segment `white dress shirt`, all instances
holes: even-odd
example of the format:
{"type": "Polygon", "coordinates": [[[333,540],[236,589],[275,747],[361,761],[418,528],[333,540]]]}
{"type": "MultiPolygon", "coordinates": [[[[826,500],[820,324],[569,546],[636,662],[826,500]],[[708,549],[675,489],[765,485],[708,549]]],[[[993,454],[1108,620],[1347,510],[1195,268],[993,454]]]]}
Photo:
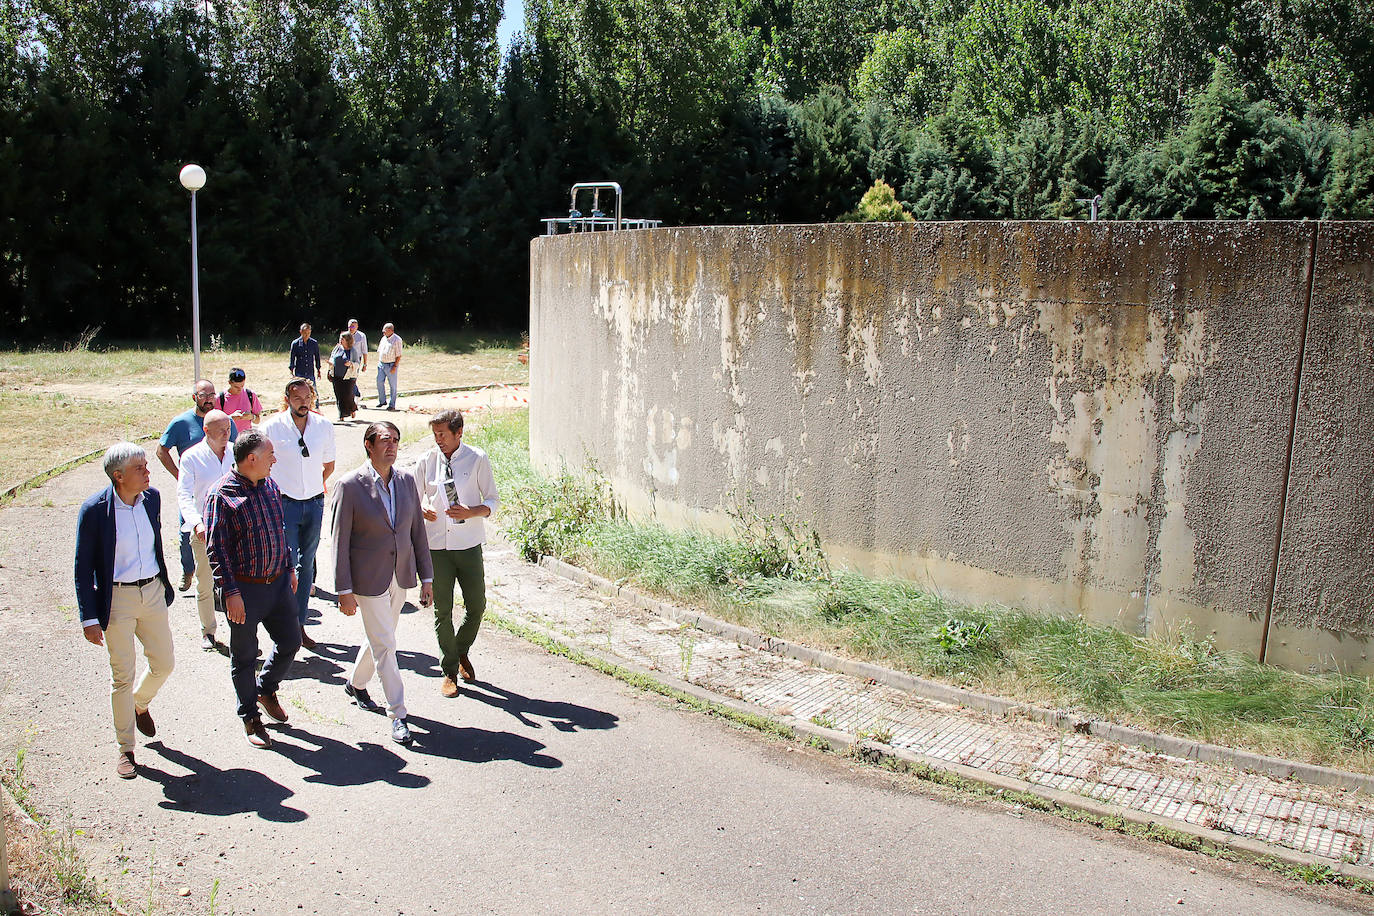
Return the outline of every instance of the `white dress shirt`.
{"type": "Polygon", "coordinates": [[[296,500],[306,500],[324,494],[323,464],[335,461],[335,437],[332,423],[320,415],[313,412],[307,414],[304,434],[299,430],[289,409],[273,415],[260,429],[273,441],[276,461],[270,473],[283,495],[296,500]],[[310,455],[302,456],[300,444],[302,438],[310,455]]]}
{"type": "Polygon", "coordinates": [[[417,463],[414,474],[422,505],[434,509],[439,517],[434,521],[426,521],[426,529],[431,550],[462,550],[485,542],[484,519],[480,516],[458,521],[448,518],[446,511],[452,504],[447,496],[445,464],[452,469],[454,487],[460,504],[470,507],[486,505],[493,514],[501,505],[489,459],[482,449],[462,443],[447,461],[437,446],[428,451],[417,463]]]}
{"type": "Polygon", "coordinates": [[[353,337],[353,345],[354,361],[360,366],[362,361],[365,359],[368,352],[368,341],[364,332],[360,330],[351,332],[353,337]]]}
{"type": "Polygon", "coordinates": [[[155,549],[154,531],[144,504],[144,493],[139,493],[132,506],[125,504],[116,491],[112,502],[115,518],[115,551],[113,569],[113,583],[130,583],[158,575],[159,571],[155,549]]]}
{"type": "Polygon", "coordinates": [[[232,443],[226,443],[223,457],[217,457],[204,438],[181,455],[177,491],[178,506],[183,520],[181,531],[193,532],[196,525],[202,523],[205,506],[211,489],[227,473],[234,469],[232,443]]]}
{"type": "Polygon", "coordinates": [[[403,346],[402,338],[397,334],[393,333],[390,337],[382,336],[379,340],[377,355],[378,363],[389,363],[395,361],[401,354],[403,346]]]}

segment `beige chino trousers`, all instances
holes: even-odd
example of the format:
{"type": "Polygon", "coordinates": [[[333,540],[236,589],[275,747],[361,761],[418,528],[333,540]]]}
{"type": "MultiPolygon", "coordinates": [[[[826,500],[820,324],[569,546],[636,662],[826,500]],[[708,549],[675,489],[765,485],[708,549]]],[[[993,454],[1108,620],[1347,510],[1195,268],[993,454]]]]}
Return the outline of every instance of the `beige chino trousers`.
{"type": "Polygon", "coordinates": [[[208,556],[207,545],[192,532],[190,538],[194,556],[197,587],[197,606],[202,634],[214,636],[217,629],[217,621],[214,604],[213,577],[208,556]]]}
{"type": "Polygon", "coordinates": [[[111,667],[111,700],[115,731],[121,752],[133,752],[135,745],[135,709],[147,709],[174,668],[173,645],[163,584],[159,578],[141,587],[115,585],[112,590],[110,617],[104,636],[111,667]],[[134,682],[137,665],[136,639],[142,644],[147,666],[135,686],[134,682]]]}
{"type": "Polygon", "coordinates": [[[381,681],[389,718],[405,718],[404,691],[396,654],[396,631],[407,590],[400,587],[393,574],[388,592],[379,596],[355,595],[363,625],[365,640],[349,678],[353,688],[365,688],[375,673],[381,681]]]}

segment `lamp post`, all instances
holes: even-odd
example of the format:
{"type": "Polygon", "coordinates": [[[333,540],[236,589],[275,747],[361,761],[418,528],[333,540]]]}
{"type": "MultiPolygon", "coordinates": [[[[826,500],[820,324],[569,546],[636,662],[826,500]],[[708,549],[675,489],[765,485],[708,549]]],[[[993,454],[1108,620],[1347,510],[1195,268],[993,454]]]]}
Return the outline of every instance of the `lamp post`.
{"type": "Polygon", "coordinates": [[[191,192],[191,267],[192,293],[194,373],[193,385],[201,379],[200,363],[200,317],[198,287],[198,253],[196,207],[196,192],[205,186],[206,174],[203,168],[193,163],[184,166],[180,172],[179,178],[182,185],[191,192]]]}

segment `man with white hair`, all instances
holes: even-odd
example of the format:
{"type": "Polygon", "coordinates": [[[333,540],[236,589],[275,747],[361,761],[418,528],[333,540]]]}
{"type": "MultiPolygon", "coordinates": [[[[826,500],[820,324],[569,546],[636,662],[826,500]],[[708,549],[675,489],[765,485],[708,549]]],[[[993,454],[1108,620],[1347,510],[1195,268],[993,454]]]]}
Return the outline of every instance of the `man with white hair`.
{"type": "Polygon", "coordinates": [[[149,738],[157,734],[149,706],[175,665],[167,610],[175,595],[164,560],[160,521],[160,493],[150,486],[147,452],[135,443],[120,442],[107,449],[102,465],[112,484],[84,501],[79,511],[75,564],[75,587],[83,635],[89,643],[107,648],[111,670],[111,704],[119,750],[115,773],[126,780],[135,777],[135,728],[149,738]],[[137,658],[136,639],[142,644],[147,666],[135,685],[137,658]]]}
{"type": "Polygon", "coordinates": [[[197,591],[197,606],[202,632],[202,648],[212,652],[219,648],[215,638],[217,627],[212,577],[206,543],[206,528],[203,518],[209,492],[233,467],[233,455],[229,447],[232,419],[225,411],[213,409],[204,416],[204,438],[182,454],[177,489],[178,504],[182,520],[182,531],[189,534],[194,554],[197,591]]]}
{"type": "Polygon", "coordinates": [[[398,386],[398,371],[403,349],[403,339],[395,332],[393,324],[389,322],[384,325],[377,352],[378,368],[376,376],[378,395],[377,409],[397,410],[398,386]],[[388,403],[386,387],[389,383],[390,389],[390,398],[388,403]]]}

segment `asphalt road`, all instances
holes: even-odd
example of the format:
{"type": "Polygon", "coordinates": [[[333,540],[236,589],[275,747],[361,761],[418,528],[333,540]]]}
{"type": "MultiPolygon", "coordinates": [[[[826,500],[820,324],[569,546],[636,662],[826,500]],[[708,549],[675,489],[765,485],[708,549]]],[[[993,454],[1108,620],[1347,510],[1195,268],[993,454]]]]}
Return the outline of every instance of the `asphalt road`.
{"type": "MultiPolygon", "coordinates": [[[[274,727],[275,749],[255,751],[242,738],[224,656],[200,651],[193,596],[179,595],[172,612],[178,667],[153,706],[159,737],[139,743],[137,780],[115,778],[106,657],[82,639],[75,615],[71,568],[77,505],[105,482],[97,464],[65,474],[0,511],[0,742],[7,761],[25,744],[33,799],[55,826],[80,829],[79,847],[127,908],[142,912],[151,887],[158,913],[206,913],[215,881],[217,913],[767,913],[1321,912],[1361,901],[1345,893],[1315,894],[1273,876],[995,805],[938,798],[932,790],[687,711],[488,628],[473,655],[481,681],[455,700],[441,698],[431,618],[413,605],[403,617],[399,640],[415,744],[404,749],[389,742],[386,719],[348,705],[341,685],[361,638],[361,624],[317,600],[319,651],[302,653],[280,695],[292,719],[288,727],[274,727]]],[[[340,430],[343,470],[361,462],[361,428],[340,430]]],[[[172,553],[176,513],[164,510],[164,536],[172,553]]],[[[153,484],[170,495],[172,481],[156,466],[153,484]]]]}

